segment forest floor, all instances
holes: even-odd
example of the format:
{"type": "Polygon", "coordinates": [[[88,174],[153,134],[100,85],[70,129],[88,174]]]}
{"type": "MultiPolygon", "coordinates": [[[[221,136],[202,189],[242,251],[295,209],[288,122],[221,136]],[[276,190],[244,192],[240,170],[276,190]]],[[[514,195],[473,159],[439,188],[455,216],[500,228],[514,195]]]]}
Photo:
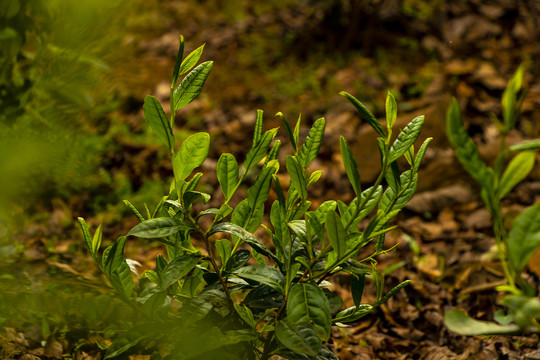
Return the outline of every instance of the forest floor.
{"type": "MultiPolygon", "coordinates": [[[[349,328],[334,330],[330,348],[342,359],[540,359],[539,335],[501,336],[462,336],[449,331],[443,323],[444,312],[455,306],[477,319],[493,321],[499,295],[494,288],[505,280],[499,263],[489,254],[494,242],[489,213],[484,207],[477,187],[457,162],[445,136],[445,113],[452,95],[458,99],[468,126],[487,162],[494,160],[499,145],[489,115],[500,114],[500,97],[509,78],[522,61],[527,67],[525,85],[528,91],[518,129],[510,134],[509,143],[540,136],[540,4],[534,0],[518,2],[499,0],[487,4],[472,0],[435,6],[426,17],[417,14],[414,21],[394,9],[400,1],[383,1],[383,5],[354,5],[341,15],[350,17],[350,23],[329,24],[342,2],[308,11],[301,6],[288,6],[275,13],[245,15],[240,21],[228,22],[218,16],[206,19],[204,11],[172,1],[164,1],[163,12],[158,14],[164,26],[139,43],[139,60],[145,67],[127,88],[119,114],[134,132],[142,131],[142,99],[148,93],[166,100],[168,93],[167,83],[176,51],[178,35],[182,33],[192,48],[206,41],[204,58],[215,60],[213,74],[199,98],[181,116],[188,131],[208,131],[212,136],[211,154],[205,168],[210,174],[220,153],[241,154],[249,145],[251,133],[257,107],[272,115],[281,110],[292,119],[299,110],[308,122],[323,114],[328,122],[322,153],[314,166],[325,171],[320,183],[310,195],[315,203],[330,199],[352,200],[338,153],[338,137],[345,134],[360,162],[362,182],[370,184],[380,165],[372,131],[336,92],[342,90],[356,94],[360,88],[377,117],[383,118],[384,98],[388,89],[398,92],[398,126],[403,126],[418,114],[426,114],[426,124],[420,139],[434,138],[419,175],[418,192],[396,221],[397,229],[388,235],[386,246],[398,244],[396,250],[379,260],[381,268],[396,267],[386,278],[388,288],[408,278],[413,281],[376,312],[349,328]],[[288,99],[280,94],[298,90],[273,84],[268,74],[295,82],[307,81],[302,66],[310,67],[314,81],[326,84],[319,89],[311,83],[302,83],[300,89],[309,95],[288,99]],[[290,34],[297,34],[280,53],[261,48],[262,55],[244,48],[258,40],[245,34],[276,37],[271,47],[290,34]],[[292,66],[297,75],[272,73],[280,62],[292,66]],[[264,57],[266,51],[273,57],[264,67],[242,57],[264,57]],[[354,21],[356,15],[367,13],[371,21],[354,21]],[[327,53],[332,62],[311,60],[327,53]],[[334,63],[340,52],[346,52],[339,67],[334,63]],[[189,19],[179,26],[173,19],[189,19]],[[288,56],[294,58],[294,66],[288,63],[288,56]],[[334,89],[336,96],[325,96],[334,89]]],[[[27,295],[50,286],[50,277],[101,297],[107,293],[91,260],[85,255],[75,222],[76,216],[85,215],[94,226],[101,221],[80,204],[89,200],[83,193],[66,202],[56,201],[49,214],[21,231],[17,238],[25,249],[16,260],[27,295]]],[[[37,307],[42,309],[40,324],[21,323],[0,331],[0,359],[60,359],[71,353],[74,359],[98,359],[108,340],[106,334],[93,334],[93,339],[81,340],[82,328],[61,328],[62,319],[49,316],[46,309],[55,308],[54,296],[40,294],[37,307]]],[[[133,143],[126,135],[116,139],[123,149],[107,170],[124,173],[135,184],[142,186],[140,178],[155,178],[170,172],[170,166],[160,155],[160,147],[133,143]]],[[[503,209],[509,220],[540,199],[540,165],[504,200],[503,209]]],[[[104,237],[111,239],[127,232],[137,219],[114,216],[104,224],[104,237]]],[[[540,289],[540,251],[529,262],[526,277],[540,289]]],[[[128,250],[130,257],[149,267],[159,249],[128,250]]],[[[348,305],[352,304],[346,279],[334,278],[335,287],[348,305]]],[[[80,306],[87,297],[81,295],[72,303],[62,299],[58,306],[80,306]]],[[[367,285],[364,303],[373,300],[373,289],[367,285]]],[[[131,354],[130,359],[151,359],[150,355],[131,354]]],[[[216,179],[203,179],[216,189],[216,179]]],[[[32,302],[22,297],[16,301],[32,302]]],[[[72,310],[62,310],[63,317],[72,310]]]]}

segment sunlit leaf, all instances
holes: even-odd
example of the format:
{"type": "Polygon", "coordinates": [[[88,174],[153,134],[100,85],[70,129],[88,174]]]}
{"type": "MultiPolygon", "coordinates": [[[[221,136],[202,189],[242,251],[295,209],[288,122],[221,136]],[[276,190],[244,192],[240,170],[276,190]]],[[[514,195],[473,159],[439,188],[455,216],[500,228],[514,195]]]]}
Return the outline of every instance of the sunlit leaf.
{"type": "Polygon", "coordinates": [[[502,199],[507,194],[519,183],[526,178],[534,166],[535,160],[535,155],[534,151],[525,151],[517,154],[510,162],[504,172],[500,181],[497,193],[499,199],[502,199]]]}
{"type": "Polygon", "coordinates": [[[163,217],[159,218],[156,218],[143,221],[130,230],[127,235],[136,236],[142,238],[150,238],[148,239],[164,237],[175,234],[180,231],[192,229],[192,225],[184,221],[177,218],[163,217]]]}
{"type": "Polygon", "coordinates": [[[178,152],[173,160],[173,167],[176,179],[179,180],[184,180],[191,174],[193,170],[201,165],[208,155],[210,140],[209,134],[204,132],[199,132],[188,137],[182,144],[178,152]]]}
{"type": "Polygon", "coordinates": [[[199,65],[184,78],[173,94],[174,110],[175,111],[183,107],[188,104],[196,98],[202,90],[205,82],[211,71],[213,63],[212,61],[208,61],[199,65]]]}
{"type": "Polygon", "coordinates": [[[147,95],[144,100],[144,104],[143,107],[145,119],[147,120],[156,136],[166,145],[169,150],[172,150],[174,148],[175,140],[171,126],[170,122],[163,109],[158,99],[153,96],[147,95]]]}
{"type": "Polygon", "coordinates": [[[540,202],[539,202],[529,207],[518,216],[514,221],[508,235],[508,258],[512,266],[516,271],[518,273],[524,268],[535,251],[540,245],[540,202]]]}
{"type": "Polygon", "coordinates": [[[307,167],[316,157],[319,151],[323,141],[324,131],[326,123],[324,118],[320,118],[315,121],[308,134],[305,141],[300,150],[298,157],[299,164],[303,167],[307,167]]]}

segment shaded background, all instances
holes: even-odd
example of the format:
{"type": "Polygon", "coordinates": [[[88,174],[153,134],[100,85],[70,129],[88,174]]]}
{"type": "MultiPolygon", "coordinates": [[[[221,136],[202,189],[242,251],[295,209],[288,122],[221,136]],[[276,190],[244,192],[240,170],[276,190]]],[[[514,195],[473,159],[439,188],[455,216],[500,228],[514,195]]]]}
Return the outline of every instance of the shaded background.
{"type": "MultiPolygon", "coordinates": [[[[18,344],[24,349],[43,348],[52,357],[74,348],[70,342],[84,340],[89,352],[109,337],[103,336],[94,341],[88,329],[110,328],[102,311],[114,312],[106,288],[100,288],[99,277],[85,252],[75,219],[82,215],[95,227],[102,220],[107,245],[137,222],[120,201],[128,198],[139,208],[155,204],[168,187],[168,178],[172,172],[166,152],[143,119],[142,105],[145,94],[153,94],[166,104],[180,33],[186,38],[186,53],[206,42],[202,60],[214,60],[214,67],[199,98],[179,112],[176,123],[178,140],[196,131],[208,131],[212,137],[210,155],[204,166],[210,194],[218,187],[213,171],[220,153],[230,152],[241,158],[249,147],[257,108],[265,111],[265,128],[278,126],[274,114],[280,110],[291,121],[301,113],[306,126],[322,115],[328,120],[325,141],[319,158],[312,166],[325,170],[322,179],[311,195],[315,203],[330,199],[350,200],[352,195],[340,159],[337,139],[343,133],[357,156],[362,182],[368,185],[376,176],[380,163],[374,134],[338,91],[345,90],[360,99],[378,118],[384,118],[385,93],[391,90],[398,102],[398,127],[404,127],[414,116],[425,113],[426,123],[420,139],[434,137],[419,176],[419,192],[400,220],[400,227],[420,244],[425,263],[416,261],[405,240],[394,260],[409,264],[395,278],[416,278],[418,285],[400,299],[414,308],[397,321],[390,305],[387,315],[407,343],[370,338],[363,335],[353,336],[355,357],[360,339],[381,358],[390,358],[389,352],[410,353],[414,348],[419,358],[427,358],[431,350],[419,351],[428,339],[427,350],[441,345],[449,351],[470,347],[466,340],[428,338],[423,332],[445,334],[440,319],[426,319],[418,303],[434,307],[433,314],[440,314],[444,306],[460,301],[473,312],[488,313],[495,300],[455,300],[456,279],[464,279],[461,288],[488,280],[463,275],[491,245],[490,218],[481,206],[476,188],[457,162],[445,136],[445,113],[451,97],[456,95],[471,133],[488,163],[498,152],[498,140],[489,116],[501,116],[500,98],[509,78],[521,63],[526,65],[525,87],[529,89],[517,130],[510,134],[509,143],[540,136],[539,108],[540,2],[532,0],[458,1],[399,0],[209,1],[81,1],[67,6],[63,1],[14,0],[0,4],[0,154],[0,266],[4,300],[0,306],[0,324],[16,334],[4,334],[5,343],[18,344]],[[93,317],[69,306],[56,306],[54,302],[77,303],[97,302],[93,317]],[[416,335],[409,330],[415,321],[424,324],[416,335]],[[68,284],[78,289],[59,296],[68,284]],[[22,298],[30,311],[19,311],[22,298]],[[20,332],[27,343],[14,341],[20,332]],[[429,293],[440,294],[429,300],[429,293]]],[[[540,169],[538,165],[504,205],[508,213],[516,213],[540,198],[540,169]]],[[[158,246],[133,242],[130,256],[151,267],[158,246]]],[[[284,132],[277,135],[286,144],[284,132]]]]}

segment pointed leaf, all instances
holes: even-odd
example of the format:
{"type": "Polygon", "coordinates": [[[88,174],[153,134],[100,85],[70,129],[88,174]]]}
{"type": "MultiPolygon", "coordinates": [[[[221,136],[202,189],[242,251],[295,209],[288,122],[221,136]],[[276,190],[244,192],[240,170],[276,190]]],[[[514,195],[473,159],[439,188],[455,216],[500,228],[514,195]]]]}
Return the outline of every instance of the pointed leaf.
{"type": "Polygon", "coordinates": [[[394,126],[397,116],[397,104],[394,97],[390,91],[388,91],[386,101],[385,108],[386,106],[386,112],[387,126],[389,130],[394,126]]]}
{"type": "Polygon", "coordinates": [[[305,168],[315,159],[319,151],[323,141],[324,131],[326,123],[324,118],[320,118],[316,120],[311,128],[301,149],[298,158],[298,160],[301,166],[305,168]]]}
{"type": "Polygon", "coordinates": [[[383,128],[378,121],[374,116],[360,101],[350,94],[343,91],[339,93],[348,99],[356,108],[360,114],[377,133],[382,139],[388,137],[383,128]]]}
{"type": "Polygon", "coordinates": [[[262,135],[263,125],[263,111],[259,109],[257,110],[255,128],[253,138],[253,144],[257,144],[260,140],[262,135]]]}
{"type": "Polygon", "coordinates": [[[277,161],[273,161],[264,168],[262,170],[255,182],[248,190],[248,203],[251,209],[256,208],[264,204],[267,200],[269,195],[272,178],[272,175],[276,174],[279,169],[278,167],[279,165],[277,161]]]}
{"type": "Polygon", "coordinates": [[[182,255],[172,260],[168,263],[160,274],[161,282],[161,287],[164,291],[173,284],[188,274],[197,264],[201,257],[197,255],[188,254],[186,255],[182,255]]]}
{"type": "Polygon", "coordinates": [[[210,60],[199,65],[184,78],[173,94],[174,107],[174,111],[178,110],[193,101],[199,94],[212,68],[213,62],[210,60]]]}
{"type": "Polygon", "coordinates": [[[174,87],[177,81],[179,74],[180,67],[182,62],[184,49],[184,38],[181,34],[179,37],[179,48],[176,59],[175,64],[175,65],[172,77],[172,87],[174,87]]]}
{"type": "Polygon", "coordinates": [[[353,306],[346,309],[337,314],[333,321],[335,323],[346,323],[356,321],[369,314],[373,309],[373,305],[364,304],[357,306],[353,306]]]}
{"type": "Polygon", "coordinates": [[[396,139],[392,145],[390,149],[389,158],[390,163],[396,160],[400,157],[411,147],[418,137],[422,129],[424,122],[424,114],[415,118],[401,131],[396,139]]]}
{"type": "Polygon", "coordinates": [[[347,142],[344,137],[340,136],[340,148],[347,175],[351,184],[356,195],[360,195],[362,191],[360,177],[358,171],[358,166],[353,154],[347,142]]]}
{"type": "Polygon", "coordinates": [[[233,272],[237,270],[241,267],[244,266],[251,257],[251,254],[249,250],[244,249],[240,249],[233,254],[232,255],[227,262],[227,264],[225,267],[225,271],[229,272],[233,272]]]}
{"type": "Polygon", "coordinates": [[[123,254],[126,238],[124,235],[118,239],[109,249],[107,256],[103,258],[104,262],[103,269],[111,284],[115,289],[118,292],[125,297],[129,297],[133,290],[134,284],[130,269],[123,254]]]}
{"type": "Polygon", "coordinates": [[[285,128],[289,141],[290,141],[293,148],[293,153],[296,155],[298,151],[297,144],[292,130],[289,123],[285,117],[281,112],[277,112],[276,116],[279,116],[285,128]]]}
{"type": "Polygon", "coordinates": [[[528,140],[511,146],[508,148],[512,151],[515,151],[532,150],[540,149],[540,139],[535,139],[533,140],[528,140]]]}
{"type": "Polygon", "coordinates": [[[399,210],[403,208],[409,201],[413,196],[416,190],[417,185],[418,181],[418,175],[414,174],[411,180],[411,171],[407,170],[401,174],[400,181],[402,185],[402,189],[397,193],[390,187],[384,192],[381,201],[379,205],[379,209],[383,210],[387,214],[395,210],[399,210]]]}
{"type": "Polygon", "coordinates": [[[173,167],[176,180],[184,180],[191,174],[193,170],[201,165],[208,155],[210,140],[209,133],[201,132],[190,136],[183,142],[178,152],[173,160],[173,167]]]}
{"type": "Polygon", "coordinates": [[[177,218],[161,217],[162,218],[157,218],[146,220],[137,225],[130,230],[127,235],[135,236],[141,238],[158,238],[173,235],[182,230],[188,230],[192,229],[192,225],[184,221],[177,218]]]}
{"type": "Polygon", "coordinates": [[[526,178],[534,166],[535,160],[535,155],[534,151],[526,151],[517,154],[510,162],[504,172],[500,181],[497,193],[500,200],[507,194],[519,183],[526,178]]]}
{"type": "Polygon", "coordinates": [[[266,156],[268,152],[268,148],[270,144],[276,135],[278,128],[275,128],[265,132],[262,136],[259,142],[253,145],[253,146],[246,155],[246,158],[244,163],[244,167],[246,171],[253,167],[266,156]]]}
{"type": "Polygon", "coordinates": [[[307,197],[307,189],[306,180],[304,176],[304,173],[299,161],[296,157],[288,155],[286,159],[286,166],[290,177],[291,183],[293,187],[300,195],[303,201],[306,201],[307,197]]]}
{"type": "Polygon", "coordinates": [[[336,254],[335,255],[335,259],[341,259],[344,255],[346,253],[347,247],[345,239],[345,230],[341,221],[339,217],[335,211],[328,211],[325,224],[328,237],[333,249],[332,253],[336,254]]]}
{"type": "Polygon", "coordinates": [[[179,76],[187,72],[192,69],[199,60],[202,54],[205,44],[204,44],[199,47],[191,52],[181,63],[181,64],[178,75],[179,76]]]}
{"type": "Polygon", "coordinates": [[[147,120],[151,127],[153,131],[156,135],[165,145],[170,150],[174,149],[175,140],[169,119],[167,117],[158,99],[153,96],[147,95],[144,100],[144,104],[143,107],[145,119],[147,120]]]}

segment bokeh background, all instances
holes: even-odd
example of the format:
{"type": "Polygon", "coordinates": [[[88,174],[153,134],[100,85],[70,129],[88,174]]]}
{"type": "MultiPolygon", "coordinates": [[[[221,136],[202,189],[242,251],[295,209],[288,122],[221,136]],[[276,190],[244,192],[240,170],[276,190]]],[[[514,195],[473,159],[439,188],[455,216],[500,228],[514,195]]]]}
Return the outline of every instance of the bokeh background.
{"type": "MultiPolygon", "coordinates": [[[[529,90],[517,130],[509,135],[509,143],[540,137],[540,2],[533,0],[453,0],[270,0],[266,1],[192,0],[86,0],[71,2],[56,0],[11,0],[0,3],[0,256],[0,328],[4,327],[2,351],[9,343],[13,352],[39,348],[51,358],[74,350],[73,342],[79,342],[88,355],[115,334],[115,313],[116,306],[85,253],[75,218],[82,215],[93,227],[102,222],[107,245],[136,223],[121,200],[128,199],[138,207],[153,206],[167,190],[171,167],[165,150],[144,121],[142,107],[144,96],[151,93],[166,103],[180,34],[186,38],[186,53],[205,43],[204,60],[214,60],[214,67],[201,95],[178,114],[176,126],[178,141],[196,131],[208,131],[212,137],[210,156],[205,164],[207,191],[216,191],[217,182],[212,173],[220,153],[230,152],[241,158],[249,147],[257,108],[265,112],[265,128],[277,126],[276,112],[281,111],[291,121],[301,114],[306,127],[321,115],[327,119],[326,141],[314,166],[324,170],[323,178],[311,195],[315,202],[333,199],[351,200],[351,193],[339,156],[338,136],[345,135],[359,161],[362,183],[369,184],[378,173],[379,163],[374,134],[339,92],[345,90],[360,99],[378,118],[384,118],[384,101],[388,90],[398,99],[398,126],[403,127],[416,115],[425,114],[426,122],[421,138],[434,137],[420,174],[419,197],[409,206],[400,226],[421,245],[421,253],[429,258],[421,287],[408,294],[410,302],[426,302],[423,291],[444,292],[430,283],[445,277],[440,268],[462,265],[466,252],[489,250],[490,233],[473,246],[465,235],[489,229],[489,216],[482,210],[476,189],[456,160],[445,136],[445,114],[452,95],[458,99],[470,132],[488,163],[498,152],[498,140],[490,117],[501,115],[500,98],[508,80],[520,64],[526,65],[525,87],[529,90]],[[88,329],[110,330],[109,335],[97,335],[88,329]]],[[[540,169],[538,165],[506,204],[509,212],[518,211],[540,198],[540,169]]],[[[135,243],[130,255],[148,267],[158,250],[147,244],[135,243]]],[[[411,249],[403,247],[401,261],[412,261],[411,249]]],[[[368,338],[366,347],[375,351],[378,344],[368,338]]],[[[442,294],[436,304],[452,302],[442,294]]],[[[413,319],[400,325],[408,329],[413,319]]],[[[407,343],[403,353],[415,347],[407,343]]],[[[277,134],[286,143],[284,132],[277,134]]]]}

